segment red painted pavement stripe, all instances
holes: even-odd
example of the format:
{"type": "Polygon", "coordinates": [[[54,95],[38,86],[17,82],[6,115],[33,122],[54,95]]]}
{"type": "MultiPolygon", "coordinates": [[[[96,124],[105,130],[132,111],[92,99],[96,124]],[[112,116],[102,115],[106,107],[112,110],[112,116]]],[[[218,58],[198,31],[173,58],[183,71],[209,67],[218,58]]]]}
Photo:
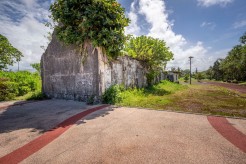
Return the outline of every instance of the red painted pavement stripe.
{"type": "Polygon", "coordinates": [[[21,162],[23,160],[36,152],[51,142],[62,134],[67,130],[75,123],[82,118],[91,113],[109,106],[110,105],[103,105],[85,111],[75,115],[69,118],[61,123],[56,127],[51,130],[46,132],[41,136],[37,138],[25,145],[12,152],[1,158],[0,159],[0,163],[3,164],[3,163],[14,164],[21,162]]]}
{"type": "Polygon", "coordinates": [[[246,153],[246,135],[241,132],[235,128],[235,127],[230,124],[226,118],[220,117],[208,116],[207,118],[211,125],[225,138],[234,145],[240,149],[244,152],[246,153]]]}

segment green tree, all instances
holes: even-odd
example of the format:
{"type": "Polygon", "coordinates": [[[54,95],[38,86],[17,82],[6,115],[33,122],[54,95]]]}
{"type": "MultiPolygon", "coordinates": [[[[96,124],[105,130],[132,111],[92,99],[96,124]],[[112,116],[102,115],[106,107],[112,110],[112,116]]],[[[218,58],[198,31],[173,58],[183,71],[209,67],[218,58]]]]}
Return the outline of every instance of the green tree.
{"type": "Polygon", "coordinates": [[[127,42],[125,47],[125,51],[128,52],[128,55],[138,60],[143,61],[143,62],[147,67],[148,70],[152,70],[156,69],[163,68],[166,66],[167,61],[173,59],[173,54],[166,45],[164,41],[150,37],[145,36],[141,36],[139,37],[133,37],[127,42]]]}
{"type": "Polygon", "coordinates": [[[196,78],[199,83],[202,79],[204,79],[204,77],[203,73],[199,72],[196,73],[196,78]]]}
{"type": "Polygon", "coordinates": [[[34,63],[30,65],[32,66],[32,68],[36,70],[40,75],[41,71],[40,63],[34,63]]]}
{"type": "Polygon", "coordinates": [[[206,78],[212,80],[213,76],[213,67],[211,65],[208,70],[205,72],[206,76],[206,78]]]}
{"type": "Polygon", "coordinates": [[[221,64],[221,69],[223,70],[225,79],[230,80],[236,80],[241,81],[246,80],[246,55],[245,50],[246,46],[238,45],[237,45],[229,52],[227,57],[225,58],[221,64]]]}
{"type": "Polygon", "coordinates": [[[125,47],[125,51],[128,52],[128,55],[138,60],[142,61],[149,73],[147,76],[149,84],[159,72],[159,71],[164,69],[166,67],[167,61],[173,59],[173,54],[166,45],[166,43],[162,40],[157,39],[150,37],[145,36],[142,36],[138,37],[134,37],[130,38],[125,47]]]}
{"type": "Polygon", "coordinates": [[[212,66],[213,74],[213,78],[216,80],[222,80],[223,78],[223,72],[220,66],[222,61],[224,60],[222,59],[217,59],[214,63],[213,68],[212,66]]]}
{"type": "Polygon", "coordinates": [[[185,82],[188,82],[190,75],[189,74],[185,74],[184,79],[185,82]]]}
{"type": "Polygon", "coordinates": [[[21,52],[17,49],[13,47],[6,37],[0,34],[0,70],[2,70],[7,69],[8,65],[12,65],[16,62],[20,61],[23,56],[21,52]]]}
{"type": "Polygon", "coordinates": [[[246,31],[243,36],[240,37],[240,40],[241,44],[245,45],[246,43],[246,31]]]}
{"type": "Polygon", "coordinates": [[[187,74],[190,74],[190,70],[188,69],[184,69],[186,70],[181,70],[181,77],[183,77],[187,74]]]}
{"type": "Polygon", "coordinates": [[[83,45],[85,41],[90,41],[94,46],[98,46],[104,48],[110,57],[114,57],[118,56],[123,47],[126,40],[126,36],[124,34],[124,27],[128,26],[130,21],[124,14],[125,10],[121,6],[116,0],[58,0],[53,4],[51,5],[50,10],[51,11],[53,20],[59,25],[55,27],[56,34],[60,40],[66,43],[71,44],[83,45]]]}
{"type": "Polygon", "coordinates": [[[228,54],[225,59],[218,59],[214,64],[212,68],[211,66],[207,72],[207,76],[209,73],[209,76],[217,80],[234,81],[246,81],[246,33],[243,33],[245,34],[241,37],[240,38],[240,44],[233,47],[228,53],[228,54]]]}

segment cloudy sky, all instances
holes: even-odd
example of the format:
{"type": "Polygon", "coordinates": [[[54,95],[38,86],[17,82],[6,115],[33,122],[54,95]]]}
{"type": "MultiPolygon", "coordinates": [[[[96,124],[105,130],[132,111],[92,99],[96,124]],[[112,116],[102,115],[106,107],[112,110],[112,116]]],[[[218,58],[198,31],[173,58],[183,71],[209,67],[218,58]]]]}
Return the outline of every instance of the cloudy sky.
{"type": "MultiPolygon", "coordinates": [[[[206,70],[218,58],[225,57],[227,53],[234,45],[238,44],[239,37],[246,31],[246,0],[117,0],[126,10],[126,14],[131,20],[130,26],[126,28],[126,33],[137,36],[142,35],[147,35],[165,40],[165,41],[170,48],[174,55],[175,60],[168,63],[168,68],[173,66],[180,67],[184,69],[189,67],[188,56],[194,56],[193,71],[196,67],[199,70],[206,70]]],[[[8,38],[10,42],[25,55],[20,64],[20,69],[30,69],[30,63],[39,62],[41,56],[44,51],[40,46],[47,46],[48,40],[44,37],[51,30],[44,26],[44,22],[49,21],[48,15],[50,14],[48,9],[53,0],[0,0],[0,33],[8,38]]],[[[16,69],[15,65],[12,69],[16,69]]]]}

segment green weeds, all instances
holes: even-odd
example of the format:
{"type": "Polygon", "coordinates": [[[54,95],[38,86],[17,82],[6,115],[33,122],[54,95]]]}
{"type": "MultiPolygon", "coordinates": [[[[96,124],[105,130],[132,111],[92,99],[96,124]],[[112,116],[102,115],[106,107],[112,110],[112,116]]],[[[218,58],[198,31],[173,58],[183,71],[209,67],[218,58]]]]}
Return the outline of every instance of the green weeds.
{"type": "Polygon", "coordinates": [[[128,89],[124,90],[121,86],[116,85],[112,86],[107,90],[103,96],[103,102],[106,103],[115,104],[121,106],[141,107],[154,108],[160,108],[160,106],[167,104],[170,102],[168,95],[175,93],[175,92],[183,90],[189,88],[186,86],[174,83],[167,81],[161,81],[161,83],[145,88],[140,88],[142,89],[136,88],[128,89]]]}
{"type": "Polygon", "coordinates": [[[41,92],[41,78],[39,74],[37,73],[31,73],[27,71],[12,72],[8,72],[0,71],[0,101],[11,100],[21,96],[28,95],[28,93],[33,93],[34,95],[35,96],[37,92],[41,92]]]}

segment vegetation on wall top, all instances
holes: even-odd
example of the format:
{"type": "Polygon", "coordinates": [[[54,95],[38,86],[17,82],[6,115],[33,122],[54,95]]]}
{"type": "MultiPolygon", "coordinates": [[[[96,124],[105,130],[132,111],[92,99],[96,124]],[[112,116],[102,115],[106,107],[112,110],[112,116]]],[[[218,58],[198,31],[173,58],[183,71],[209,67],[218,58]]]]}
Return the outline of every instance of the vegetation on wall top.
{"type": "Polygon", "coordinates": [[[51,5],[50,10],[51,11],[53,20],[58,24],[55,28],[56,34],[59,39],[64,42],[70,44],[83,45],[84,42],[88,40],[92,42],[93,46],[97,46],[102,47],[106,50],[107,54],[111,57],[117,57],[122,49],[126,40],[126,36],[124,34],[124,27],[128,26],[130,20],[124,16],[124,10],[119,3],[115,0],[58,0],[53,4],[51,5]]]}
{"type": "Polygon", "coordinates": [[[125,50],[128,54],[130,56],[138,60],[142,61],[142,62],[145,66],[149,72],[147,76],[148,82],[149,83],[159,74],[160,70],[164,70],[168,60],[174,59],[173,58],[173,54],[166,45],[166,43],[162,40],[146,36],[142,36],[138,37],[133,37],[126,43],[125,50]]]}
{"type": "Polygon", "coordinates": [[[166,45],[166,43],[162,40],[156,39],[152,37],[145,36],[142,36],[138,37],[132,37],[126,44],[125,51],[127,51],[129,56],[130,56],[136,59],[143,61],[149,70],[157,68],[164,68],[164,67],[169,60],[173,59],[173,54],[166,45]]]}

